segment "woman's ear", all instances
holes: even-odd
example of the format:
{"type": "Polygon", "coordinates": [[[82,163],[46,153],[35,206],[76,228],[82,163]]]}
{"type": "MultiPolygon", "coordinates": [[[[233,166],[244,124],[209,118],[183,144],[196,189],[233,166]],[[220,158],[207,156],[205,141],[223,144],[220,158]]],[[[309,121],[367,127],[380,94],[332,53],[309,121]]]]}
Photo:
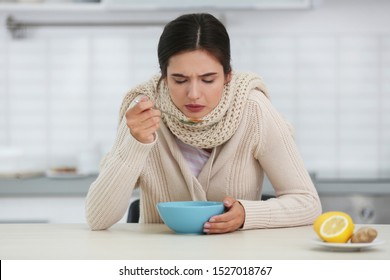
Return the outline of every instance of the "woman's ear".
{"type": "Polygon", "coordinates": [[[232,76],[232,72],[231,71],[227,74],[226,75],[225,80],[225,84],[229,83],[231,80],[232,76]]]}

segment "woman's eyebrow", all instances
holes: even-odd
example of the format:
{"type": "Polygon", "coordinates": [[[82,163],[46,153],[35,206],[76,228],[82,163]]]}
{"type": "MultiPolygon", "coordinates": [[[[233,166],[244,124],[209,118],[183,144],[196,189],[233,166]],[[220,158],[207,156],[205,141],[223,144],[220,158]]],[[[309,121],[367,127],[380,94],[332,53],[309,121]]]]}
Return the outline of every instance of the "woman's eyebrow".
{"type": "MultiPolygon", "coordinates": [[[[206,77],[215,75],[219,74],[216,72],[209,72],[199,75],[201,77],[206,77]]],[[[189,77],[185,75],[180,73],[172,73],[171,76],[176,77],[183,78],[187,78],[189,77]]]]}
{"type": "Polygon", "coordinates": [[[186,78],[188,77],[184,75],[179,73],[172,73],[171,76],[176,77],[182,78],[186,78]]]}
{"type": "Polygon", "coordinates": [[[202,77],[206,77],[215,75],[219,74],[216,72],[210,72],[200,75],[202,77]]]}

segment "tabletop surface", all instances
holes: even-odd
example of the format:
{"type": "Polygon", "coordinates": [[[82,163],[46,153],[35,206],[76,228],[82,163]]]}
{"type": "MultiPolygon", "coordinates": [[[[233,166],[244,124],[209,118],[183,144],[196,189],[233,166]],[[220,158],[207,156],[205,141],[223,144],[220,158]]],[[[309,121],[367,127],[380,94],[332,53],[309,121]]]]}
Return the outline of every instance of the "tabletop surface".
{"type": "Polygon", "coordinates": [[[379,235],[377,239],[381,244],[356,251],[342,251],[325,247],[315,243],[317,238],[311,226],[287,228],[238,231],[226,234],[210,235],[184,235],[176,234],[163,224],[125,224],[119,223],[104,231],[91,231],[86,224],[0,224],[0,259],[5,260],[31,259],[48,260],[52,259],[59,260],[96,260],[103,259],[122,260],[126,259],[141,260],[163,259],[170,260],[182,259],[187,260],[208,260],[265,259],[269,260],[290,259],[304,260],[363,259],[373,259],[390,260],[390,225],[370,225],[378,230],[379,235]]]}

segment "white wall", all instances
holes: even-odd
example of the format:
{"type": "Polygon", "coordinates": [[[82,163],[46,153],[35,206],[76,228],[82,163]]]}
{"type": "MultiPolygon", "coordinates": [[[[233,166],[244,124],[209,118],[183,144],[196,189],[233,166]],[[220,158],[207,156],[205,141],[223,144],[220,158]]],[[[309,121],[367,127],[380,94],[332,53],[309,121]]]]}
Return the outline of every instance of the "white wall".
{"type": "MultiPolygon", "coordinates": [[[[390,177],[390,16],[390,1],[350,0],[327,0],[311,10],[277,11],[258,11],[215,13],[222,16],[231,34],[233,66],[236,70],[254,71],[263,76],[275,105],[296,128],[296,139],[308,168],[323,177],[390,177]]],[[[5,27],[0,26],[0,145],[23,146],[26,156],[25,165],[44,168],[64,163],[75,163],[79,153],[92,147],[101,153],[108,149],[114,138],[119,105],[122,97],[129,88],[146,79],[158,71],[156,46],[162,27],[106,29],[55,29],[51,28],[32,30],[25,39],[12,39],[5,27]]],[[[137,13],[137,18],[174,18],[176,13],[154,13],[137,13]]],[[[120,17],[130,17],[134,15],[121,12],[120,17]]]]}

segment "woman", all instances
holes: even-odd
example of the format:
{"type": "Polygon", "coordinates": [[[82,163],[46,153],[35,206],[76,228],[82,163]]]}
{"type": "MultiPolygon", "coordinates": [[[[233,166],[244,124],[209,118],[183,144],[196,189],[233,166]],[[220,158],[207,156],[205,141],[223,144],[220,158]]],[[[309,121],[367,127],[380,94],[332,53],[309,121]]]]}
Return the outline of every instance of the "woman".
{"type": "Polygon", "coordinates": [[[232,72],[230,61],[230,43],[228,34],[223,24],[210,14],[187,14],[179,17],[166,25],[159,41],[158,55],[161,74],[131,90],[125,97],[121,107],[117,137],[111,150],[102,160],[100,174],[89,190],[86,203],[87,220],[92,230],[107,229],[122,218],[127,211],[133,190],[138,186],[141,190],[140,223],[162,223],[155,206],[158,202],[196,200],[223,201],[226,209],[224,214],[212,217],[204,226],[204,233],[224,233],[242,229],[298,226],[311,224],[321,212],[319,197],[298,152],[288,125],[271,104],[261,78],[253,74],[232,72]],[[276,198],[265,201],[260,201],[263,179],[266,173],[275,190],[276,198]]]}

